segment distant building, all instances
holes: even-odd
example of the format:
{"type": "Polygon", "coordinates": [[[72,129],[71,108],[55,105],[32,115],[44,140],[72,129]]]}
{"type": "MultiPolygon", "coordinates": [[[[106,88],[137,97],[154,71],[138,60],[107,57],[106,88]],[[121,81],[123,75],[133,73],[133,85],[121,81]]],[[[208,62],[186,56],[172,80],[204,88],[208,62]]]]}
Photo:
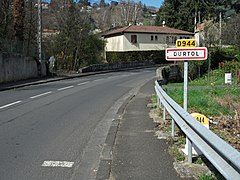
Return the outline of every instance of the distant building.
{"type": "Polygon", "coordinates": [[[42,32],[43,39],[48,37],[52,35],[56,35],[59,34],[59,31],[54,29],[43,29],[42,32]]]}
{"type": "MultiPolygon", "coordinates": [[[[41,2],[42,8],[44,10],[50,9],[49,8],[49,3],[47,2],[41,2]]],[[[38,8],[38,3],[37,1],[34,5],[34,8],[38,8]]]]}
{"type": "Polygon", "coordinates": [[[202,24],[197,24],[195,28],[195,35],[194,35],[197,42],[197,46],[204,46],[205,37],[203,36],[205,36],[204,33],[205,35],[204,31],[205,23],[200,23],[202,24]]]}
{"type": "Polygon", "coordinates": [[[57,8],[61,8],[62,9],[66,7],[70,7],[72,2],[70,1],[72,0],[52,0],[51,3],[51,7],[57,8]]]}
{"type": "Polygon", "coordinates": [[[118,52],[139,51],[155,51],[164,50],[168,47],[175,47],[176,40],[179,39],[190,39],[194,37],[194,33],[189,32],[172,28],[159,26],[138,26],[133,25],[129,26],[118,29],[113,30],[108,32],[103,35],[104,39],[107,41],[106,46],[105,48],[106,52],[118,52]]]}

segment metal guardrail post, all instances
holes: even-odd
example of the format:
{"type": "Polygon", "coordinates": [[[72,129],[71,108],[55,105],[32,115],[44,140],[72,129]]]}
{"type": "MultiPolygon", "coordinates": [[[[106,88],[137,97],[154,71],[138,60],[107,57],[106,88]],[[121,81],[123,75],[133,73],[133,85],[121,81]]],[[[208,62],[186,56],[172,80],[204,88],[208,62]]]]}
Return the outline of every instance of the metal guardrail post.
{"type": "Polygon", "coordinates": [[[161,106],[161,102],[159,97],[157,95],[157,104],[159,108],[161,106]]]}
{"type": "Polygon", "coordinates": [[[192,143],[189,138],[186,138],[186,142],[188,149],[187,148],[188,152],[188,163],[192,163],[192,143]]]}
{"type": "Polygon", "coordinates": [[[162,108],[162,106],[161,97],[157,99],[159,99],[159,107],[162,108]]]}
{"type": "Polygon", "coordinates": [[[172,119],[172,138],[174,138],[175,134],[175,122],[173,118],[172,119]]]}
{"type": "Polygon", "coordinates": [[[164,124],[166,121],[166,109],[167,108],[163,107],[163,116],[164,124]]]}

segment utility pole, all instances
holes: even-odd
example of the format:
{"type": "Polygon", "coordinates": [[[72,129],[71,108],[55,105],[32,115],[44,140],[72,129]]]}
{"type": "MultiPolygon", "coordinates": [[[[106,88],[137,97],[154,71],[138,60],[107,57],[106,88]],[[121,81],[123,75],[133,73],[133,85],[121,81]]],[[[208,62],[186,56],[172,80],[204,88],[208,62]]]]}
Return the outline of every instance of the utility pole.
{"type": "Polygon", "coordinates": [[[220,48],[222,44],[222,38],[221,40],[222,36],[221,38],[222,34],[222,12],[220,12],[219,17],[219,34],[220,38],[219,39],[219,44],[220,48]]]}
{"type": "Polygon", "coordinates": [[[195,10],[194,23],[194,34],[196,32],[197,28],[197,9],[195,5],[195,10]]]}
{"type": "Polygon", "coordinates": [[[198,23],[201,24],[201,13],[202,12],[198,11],[198,23]]]}
{"type": "Polygon", "coordinates": [[[38,53],[39,61],[41,64],[42,60],[42,0],[38,0],[38,53]]]}

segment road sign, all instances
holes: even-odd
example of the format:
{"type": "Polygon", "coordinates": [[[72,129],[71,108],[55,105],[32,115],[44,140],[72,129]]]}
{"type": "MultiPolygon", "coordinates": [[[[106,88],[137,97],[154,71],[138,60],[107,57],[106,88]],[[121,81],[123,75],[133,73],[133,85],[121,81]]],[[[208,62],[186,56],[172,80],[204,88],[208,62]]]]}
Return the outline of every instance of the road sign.
{"type": "Polygon", "coordinates": [[[197,42],[196,39],[178,39],[176,42],[176,47],[178,47],[185,48],[183,47],[187,48],[192,47],[196,47],[197,46],[197,42]]]}
{"type": "Polygon", "coordinates": [[[202,124],[209,129],[209,120],[205,115],[198,113],[191,113],[192,116],[198,121],[202,124]]]}
{"type": "Polygon", "coordinates": [[[171,61],[179,61],[184,60],[182,61],[195,60],[206,60],[207,58],[207,48],[205,47],[197,47],[193,48],[167,48],[166,51],[165,56],[166,60],[171,61]]]}

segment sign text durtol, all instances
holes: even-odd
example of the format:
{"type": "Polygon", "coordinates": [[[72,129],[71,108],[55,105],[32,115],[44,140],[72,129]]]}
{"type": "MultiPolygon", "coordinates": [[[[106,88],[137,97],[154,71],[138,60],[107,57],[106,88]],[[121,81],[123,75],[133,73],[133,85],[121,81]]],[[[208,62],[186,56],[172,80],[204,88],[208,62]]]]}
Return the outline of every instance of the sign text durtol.
{"type": "Polygon", "coordinates": [[[193,48],[167,48],[166,51],[166,60],[170,61],[185,60],[206,60],[207,58],[207,48],[205,47],[197,47],[193,48]]]}

